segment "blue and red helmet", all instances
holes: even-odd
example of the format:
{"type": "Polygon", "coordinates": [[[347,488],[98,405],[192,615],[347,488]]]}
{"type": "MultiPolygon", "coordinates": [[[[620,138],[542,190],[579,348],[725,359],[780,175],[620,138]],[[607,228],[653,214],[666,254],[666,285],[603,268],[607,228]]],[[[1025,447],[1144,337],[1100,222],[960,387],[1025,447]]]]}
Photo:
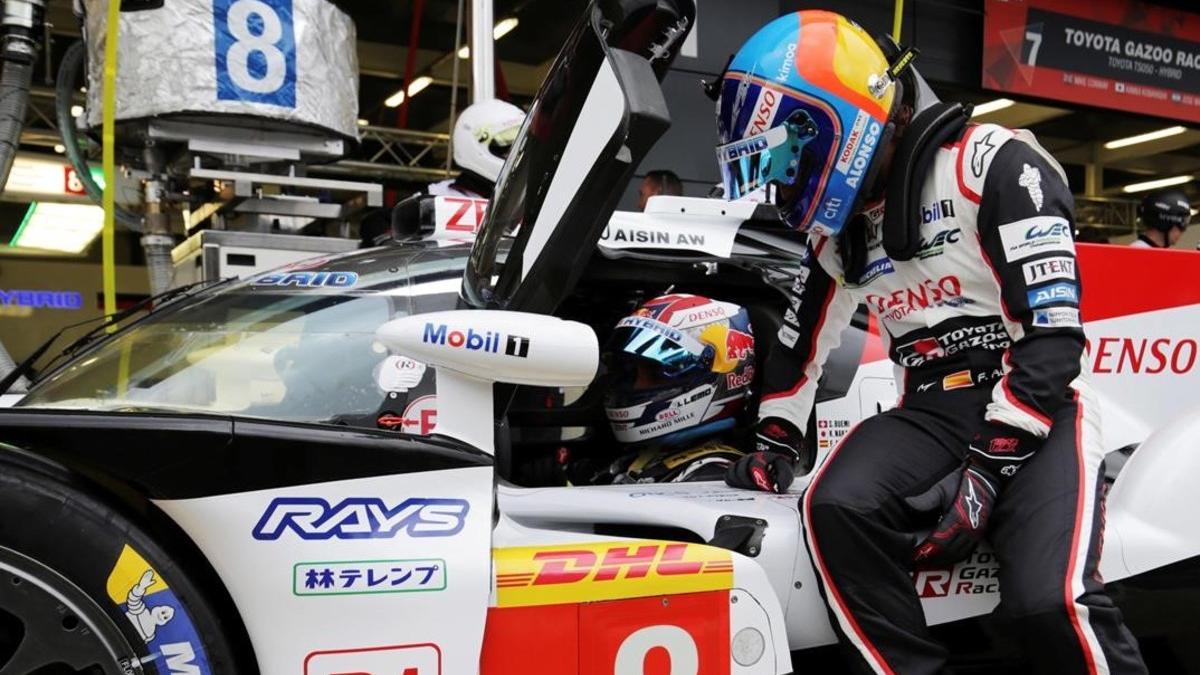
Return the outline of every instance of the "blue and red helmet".
{"type": "Polygon", "coordinates": [[[736,304],[688,294],[671,294],[648,300],[619,322],[607,344],[605,357],[610,375],[605,400],[606,413],[616,440],[630,444],[652,441],[662,444],[676,444],[731,427],[749,399],[754,375],[754,339],[747,310],[736,304]]]}
{"type": "Polygon", "coordinates": [[[864,29],[839,14],[816,9],[787,14],[769,23],[752,36],[733,57],[721,81],[717,110],[720,144],[716,150],[727,199],[737,200],[771,185],[785,221],[795,229],[830,236],[839,233],[859,206],[881,155],[894,105],[899,102],[884,52],[864,29]]]}

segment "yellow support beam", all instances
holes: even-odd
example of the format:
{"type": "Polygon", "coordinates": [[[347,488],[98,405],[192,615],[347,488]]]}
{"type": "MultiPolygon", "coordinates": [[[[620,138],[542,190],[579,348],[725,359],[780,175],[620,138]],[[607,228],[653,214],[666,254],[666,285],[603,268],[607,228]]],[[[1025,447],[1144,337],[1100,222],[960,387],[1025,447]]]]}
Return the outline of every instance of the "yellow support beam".
{"type": "Polygon", "coordinates": [[[115,246],[115,110],[117,55],[121,0],[108,0],[102,92],[102,167],[104,179],[103,201],[104,219],[102,234],[102,262],[104,313],[109,316],[116,313],[115,246]]]}
{"type": "Polygon", "coordinates": [[[901,34],[903,18],[903,0],[895,0],[894,7],[894,14],[892,36],[895,41],[899,43],[901,39],[901,34]]]}

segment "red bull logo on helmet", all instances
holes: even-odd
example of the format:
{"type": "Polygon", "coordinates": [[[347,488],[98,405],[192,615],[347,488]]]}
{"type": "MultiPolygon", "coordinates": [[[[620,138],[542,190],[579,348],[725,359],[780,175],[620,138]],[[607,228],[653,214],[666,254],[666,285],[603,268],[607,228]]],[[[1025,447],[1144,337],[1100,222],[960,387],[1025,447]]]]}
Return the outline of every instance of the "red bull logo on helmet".
{"type": "Polygon", "coordinates": [[[746,358],[754,353],[754,339],[752,335],[735,329],[730,328],[727,332],[726,339],[726,353],[730,359],[741,360],[746,358]]]}

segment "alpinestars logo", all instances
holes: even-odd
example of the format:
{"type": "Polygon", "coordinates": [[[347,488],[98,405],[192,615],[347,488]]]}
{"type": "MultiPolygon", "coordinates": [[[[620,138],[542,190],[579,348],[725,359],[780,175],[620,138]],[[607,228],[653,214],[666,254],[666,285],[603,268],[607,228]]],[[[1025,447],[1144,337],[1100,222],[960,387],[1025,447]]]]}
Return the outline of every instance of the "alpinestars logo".
{"type": "Polygon", "coordinates": [[[975,482],[973,479],[968,479],[967,484],[968,492],[965,497],[964,501],[968,509],[969,520],[973,529],[977,529],[979,526],[981,513],[983,505],[976,493],[975,482]]]}
{"type": "Polygon", "coordinates": [[[972,145],[972,155],[971,166],[973,175],[977,178],[981,178],[983,175],[984,165],[987,158],[997,147],[991,140],[994,131],[989,131],[986,135],[981,138],[976,140],[972,145]]]}
{"type": "Polygon", "coordinates": [[[1026,188],[1029,194],[1031,200],[1038,212],[1042,209],[1044,198],[1043,192],[1041,186],[1041,174],[1039,169],[1024,163],[1022,172],[1018,179],[1019,185],[1026,188]]]}

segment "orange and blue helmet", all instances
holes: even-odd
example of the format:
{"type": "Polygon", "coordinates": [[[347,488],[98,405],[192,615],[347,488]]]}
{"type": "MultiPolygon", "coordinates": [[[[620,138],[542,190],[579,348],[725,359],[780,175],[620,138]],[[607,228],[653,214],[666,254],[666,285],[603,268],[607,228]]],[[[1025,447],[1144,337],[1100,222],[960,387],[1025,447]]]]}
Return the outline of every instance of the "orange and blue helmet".
{"type": "Polygon", "coordinates": [[[890,132],[889,121],[899,100],[884,52],[864,29],[839,14],[814,9],[783,15],[756,32],[732,58],[720,84],[717,112],[720,141],[717,152],[726,198],[735,201],[771,185],[785,221],[795,229],[830,236],[840,233],[865,196],[890,132]]]}

